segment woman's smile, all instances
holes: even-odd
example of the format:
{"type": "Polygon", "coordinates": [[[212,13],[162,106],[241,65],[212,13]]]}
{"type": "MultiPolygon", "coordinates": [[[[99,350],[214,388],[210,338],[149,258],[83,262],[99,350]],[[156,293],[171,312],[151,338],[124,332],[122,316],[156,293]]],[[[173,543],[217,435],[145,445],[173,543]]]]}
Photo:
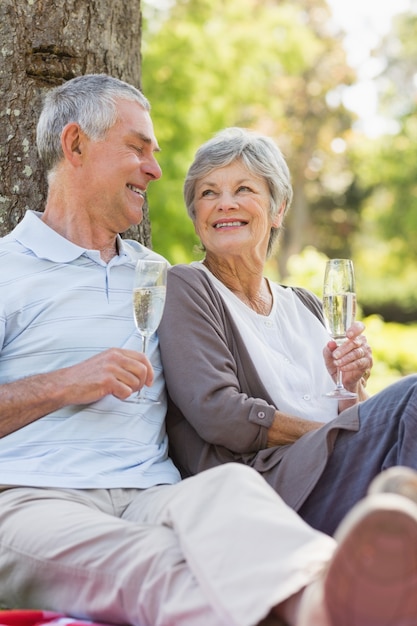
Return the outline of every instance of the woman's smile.
{"type": "Polygon", "coordinates": [[[229,229],[235,227],[239,227],[246,226],[248,222],[247,221],[235,220],[229,219],[231,220],[220,220],[214,224],[214,228],[219,229],[229,229]]]}

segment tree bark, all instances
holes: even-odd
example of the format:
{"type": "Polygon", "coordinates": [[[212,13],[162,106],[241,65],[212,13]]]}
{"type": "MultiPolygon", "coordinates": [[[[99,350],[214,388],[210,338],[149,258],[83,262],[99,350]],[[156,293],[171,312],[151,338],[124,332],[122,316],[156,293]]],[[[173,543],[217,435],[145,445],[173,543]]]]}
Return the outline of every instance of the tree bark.
{"type": "MultiPolygon", "coordinates": [[[[46,194],[46,179],[37,155],[35,142],[36,125],[45,91],[71,78],[88,73],[107,73],[140,87],[141,65],[141,21],[140,0],[39,0],[0,0],[0,39],[1,43],[0,70],[0,237],[10,231],[20,220],[27,209],[43,210],[46,194]]],[[[137,228],[131,229],[128,235],[150,246],[151,240],[148,210],[145,204],[143,223],[137,228]]]]}

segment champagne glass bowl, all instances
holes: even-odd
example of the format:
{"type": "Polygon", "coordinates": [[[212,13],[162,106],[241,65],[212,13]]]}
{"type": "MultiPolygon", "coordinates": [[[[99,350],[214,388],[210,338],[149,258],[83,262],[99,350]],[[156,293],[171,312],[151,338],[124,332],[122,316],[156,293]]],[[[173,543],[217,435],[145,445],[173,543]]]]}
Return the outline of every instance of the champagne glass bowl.
{"type": "MultiPolygon", "coordinates": [[[[323,287],[323,309],[326,326],[333,339],[339,346],[347,340],[346,334],[347,330],[354,321],[356,312],[356,301],[355,284],[353,262],[349,259],[330,259],[326,264],[323,287]]],[[[357,394],[346,390],[343,383],[341,370],[338,367],[336,385],[335,389],[325,394],[326,397],[338,399],[352,399],[357,397],[357,394]]]]}

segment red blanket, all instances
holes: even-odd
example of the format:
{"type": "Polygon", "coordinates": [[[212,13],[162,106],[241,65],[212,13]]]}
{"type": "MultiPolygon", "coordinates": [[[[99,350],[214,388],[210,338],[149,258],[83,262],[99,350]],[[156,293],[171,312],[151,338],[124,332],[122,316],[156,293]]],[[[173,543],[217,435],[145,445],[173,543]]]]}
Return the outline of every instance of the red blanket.
{"type": "Polygon", "coordinates": [[[41,626],[45,625],[52,626],[107,626],[109,625],[95,623],[88,620],[82,620],[58,613],[49,611],[35,610],[0,610],[0,626],[41,626]]]}

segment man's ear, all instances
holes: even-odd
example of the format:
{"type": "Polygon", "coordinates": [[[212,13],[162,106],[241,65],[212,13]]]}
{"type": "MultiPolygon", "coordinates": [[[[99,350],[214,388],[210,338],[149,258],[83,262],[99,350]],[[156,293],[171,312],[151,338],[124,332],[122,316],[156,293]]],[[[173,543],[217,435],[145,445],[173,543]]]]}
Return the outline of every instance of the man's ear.
{"type": "Polygon", "coordinates": [[[65,126],[61,134],[61,144],[65,159],[76,165],[82,162],[83,147],[86,137],[85,135],[77,123],[71,122],[65,126]]]}

